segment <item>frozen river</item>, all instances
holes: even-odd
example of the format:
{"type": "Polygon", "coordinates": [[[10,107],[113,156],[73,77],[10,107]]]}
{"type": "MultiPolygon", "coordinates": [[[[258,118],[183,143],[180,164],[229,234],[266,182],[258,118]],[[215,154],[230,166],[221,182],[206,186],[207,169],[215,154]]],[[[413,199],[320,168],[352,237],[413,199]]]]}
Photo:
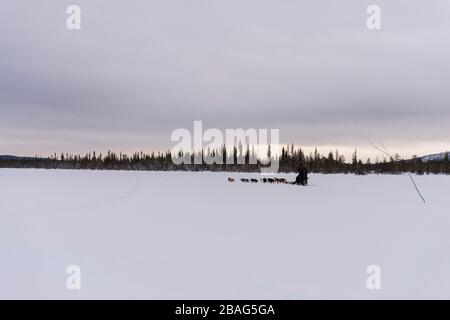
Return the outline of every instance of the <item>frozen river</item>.
{"type": "MultiPolygon", "coordinates": [[[[450,176],[416,176],[415,180],[427,202],[421,202],[408,176],[403,175],[391,176],[311,175],[310,186],[228,183],[227,177],[259,178],[258,174],[209,173],[32,170],[0,169],[0,298],[60,298],[64,299],[93,298],[205,299],[400,298],[450,298],[450,176]],[[367,267],[378,265],[381,290],[369,290],[366,284],[368,278],[367,267]],[[67,267],[77,265],[81,290],[69,290],[66,284],[68,278],[67,267]]],[[[295,175],[277,175],[293,180],[295,175]]]]}

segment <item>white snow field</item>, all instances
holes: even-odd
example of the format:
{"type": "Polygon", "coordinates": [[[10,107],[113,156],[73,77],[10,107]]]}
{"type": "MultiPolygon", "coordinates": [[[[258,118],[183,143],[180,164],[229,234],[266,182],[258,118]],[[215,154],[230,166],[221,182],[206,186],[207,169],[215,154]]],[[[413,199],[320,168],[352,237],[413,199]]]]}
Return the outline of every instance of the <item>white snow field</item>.
{"type": "MultiPolygon", "coordinates": [[[[22,170],[0,169],[0,298],[51,298],[74,299],[86,298],[189,299],[311,299],[450,298],[450,176],[416,176],[415,180],[427,202],[422,202],[407,175],[371,175],[365,176],[343,175],[311,175],[310,186],[228,183],[227,177],[260,177],[257,174],[47,170],[22,170]],[[70,290],[66,287],[67,269],[71,264],[81,267],[81,290],[70,290]],[[368,290],[366,268],[374,264],[381,268],[381,290],[368,290]]],[[[293,180],[295,175],[279,175],[293,180]]]]}

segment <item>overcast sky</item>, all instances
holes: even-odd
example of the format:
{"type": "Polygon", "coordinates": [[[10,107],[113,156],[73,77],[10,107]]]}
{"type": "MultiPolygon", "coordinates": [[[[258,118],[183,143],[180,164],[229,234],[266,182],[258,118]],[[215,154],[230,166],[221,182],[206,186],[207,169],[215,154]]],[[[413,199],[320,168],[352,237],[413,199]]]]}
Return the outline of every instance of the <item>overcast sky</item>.
{"type": "Polygon", "coordinates": [[[383,156],[366,141],[381,142],[391,150],[405,156],[450,150],[450,4],[448,0],[420,1],[308,0],[173,0],[143,1],[82,0],[76,1],[46,0],[36,1],[10,0],[0,2],[0,154],[47,155],[56,152],[83,153],[93,150],[133,151],[171,148],[170,135],[175,128],[192,129],[194,120],[202,120],[205,128],[279,128],[281,142],[310,147],[317,145],[324,152],[337,147],[348,152],[357,146],[363,156],[383,156]],[[82,12],[82,28],[78,32],[66,29],[66,7],[71,4],[80,5],[82,12]],[[372,32],[366,28],[366,9],[371,3],[381,6],[382,30],[372,32]]]}

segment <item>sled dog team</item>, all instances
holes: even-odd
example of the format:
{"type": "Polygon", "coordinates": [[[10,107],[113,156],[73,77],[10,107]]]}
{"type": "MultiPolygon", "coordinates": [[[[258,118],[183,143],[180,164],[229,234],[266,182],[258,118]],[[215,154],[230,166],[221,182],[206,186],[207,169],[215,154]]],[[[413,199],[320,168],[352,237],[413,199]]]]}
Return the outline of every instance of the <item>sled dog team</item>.
{"type": "MultiPolygon", "coordinates": [[[[258,180],[259,179],[250,178],[252,179],[245,178],[241,178],[240,181],[244,183],[257,183],[260,181],[261,183],[265,183],[286,184],[289,182],[284,178],[261,178],[258,180]]],[[[230,177],[228,179],[229,182],[234,182],[235,180],[234,178],[230,177]]]]}
{"type": "MultiPolygon", "coordinates": [[[[306,186],[308,183],[308,172],[305,166],[304,165],[300,165],[298,169],[298,174],[295,181],[291,182],[289,182],[284,178],[260,178],[261,183],[283,184],[293,184],[306,186]]],[[[245,178],[241,178],[240,181],[244,183],[258,183],[258,179],[250,178],[252,179],[245,178]]],[[[227,177],[229,182],[233,182],[236,180],[235,179],[231,177],[227,177]]]]}

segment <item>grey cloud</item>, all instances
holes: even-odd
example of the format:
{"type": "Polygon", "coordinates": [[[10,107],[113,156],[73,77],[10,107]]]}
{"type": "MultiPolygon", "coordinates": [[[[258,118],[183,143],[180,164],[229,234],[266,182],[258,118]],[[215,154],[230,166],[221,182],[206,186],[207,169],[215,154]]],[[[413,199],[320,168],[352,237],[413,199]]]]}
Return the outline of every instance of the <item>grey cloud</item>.
{"type": "Polygon", "coordinates": [[[0,3],[1,20],[0,37],[0,133],[5,147],[0,153],[15,153],[13,141],[19,141],[23,152],[28,142],[30,149],[46,152],[71,150],[52,150],[59,145],[50,138],[65,136],[70,141],[75,153],[94,147],[139,145],[146,149],[170,144],[170,132],[177,127],[191,128],[193,120],[203,120],[206,125],[220,128],[251,127],[280,128],[283,141],[310,145],[331,143],[347,147],[354,146],[358,134],[382,139],[385,144],[409,144],[413,153],[421,153],[421,147],[411,144],[408,128],[415,127],[421,142],[449,144],[450,130],[450,94],[447,87],[450,82],[450,6],[447,1],[376,1],[382,9],[382,31],[372,32],[365,28],[366,7],[374,1],[235,0],[147,1],[77,1],[82,9],[82,30],[73,32],[65,28],[65,9],[69,2],[52,0],[33,2],[20,0],[0,3]]]}

